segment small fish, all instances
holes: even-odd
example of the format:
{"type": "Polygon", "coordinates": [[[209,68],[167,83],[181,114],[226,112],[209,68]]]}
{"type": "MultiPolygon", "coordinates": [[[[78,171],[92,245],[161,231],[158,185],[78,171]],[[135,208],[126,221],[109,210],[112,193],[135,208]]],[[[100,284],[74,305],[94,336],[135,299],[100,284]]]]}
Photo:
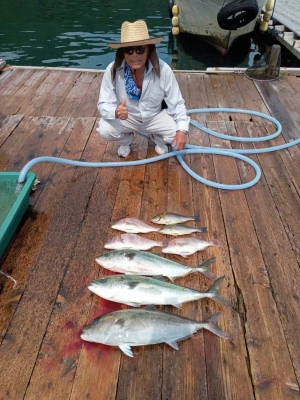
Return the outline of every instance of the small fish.
{"type": "Polygon", "coordinates": [[[117,250],[105,253],[96,258],[96,262],[103,267],[114,272],[124,273],[127,275],[163,276],[167,277],[171,280],[185,276],[191,273],[200,273],[212,280],[215,280],[215,276],[210,270],[210,265],[215,261],[215,257],[206,261],[198,267],[191,267],[172,261],[153,253],[148,253],[143,251],[133,250],[117,250]]]}
{"type": "Polygon", "coordinates": [[[124,304],[135,307],[143,305],[172,305],[181,309],[182,304],[190,301],[199,300],[205,298],[210,298],[222,305],[232,306],[227,300],[220,296],[219,287],[223,280],[224,276],[217,279],[208,290],[204,292],[173,284],[163,280],[149,277],[132,275],[112,275],[95,280],[87,287],[90,291],[103,298],[111,301],[124,304]]]}
{"type": "Polygon", "coordinates": [[[157,215],[151,219],[151,222],[159,224],[170,225],[187,222],[188,221],[200,221],[200,217],[198,215],[189,217],[174,213],[163,213],[157,215]]]}
{"type": "Polygon", "coordinates": [[[201,233],[207,233],[207,227],[197,228],[189,227],[189,226],[174,224],[176,225],[166,225],[158,231],[161,233],[174,236],[179,236],[189,234],[196,232],[201,233]]]}
{"type": "Polygon", "coordinates": [[[113,226],[112,224],[112,228],[118,230],[128,233],[143,233],[154,232],[159,230],[159,228],[151,226],[147,224],[141,220],[137,218],[125,218],[118,220],[113,226]]]}
{"type": "Polygon", "coordinates": [[[213,240],[209,242],[196,238],[180,238],[171,240],[163,247],[162,252],[169,254],[177,254],[183,256],[181,257],[186,257],[198,251],[205,250],[207,247],[212,246],[220,247],[220,244],[218,240],[213,240]]]}
{"type": "Polygon", "coordinates": [[[161,247],[167,242],[161,241],[155,241],[150,239],[144,238],[136,234],[125,233],[115,237],[106,243],[105,243],[104,247],[107,249],[119,250],[126,249],[145,250],[149,250],[155,247],[161,247]]]}
{"type": "Polygon", "coordinates": [[[168,313],[154,309],[142,308],[144,309],[131,309],[116,311],[103,315],[95,319],[82,330],[81,339],[86,341],[100,343],[112,346],[118,346],[128,357],[133,357],[131,346],[136,346],[151,345],[161,343],[166,343],[178,351],[178,342],[190,337],[197,331],[201,329],[205,329],[226,340],[230,339],[229,335],[218,327],[217,323],[221,313],[214,314],[205,321],[201,322],[179,316],[175,314],[168,313]]]}

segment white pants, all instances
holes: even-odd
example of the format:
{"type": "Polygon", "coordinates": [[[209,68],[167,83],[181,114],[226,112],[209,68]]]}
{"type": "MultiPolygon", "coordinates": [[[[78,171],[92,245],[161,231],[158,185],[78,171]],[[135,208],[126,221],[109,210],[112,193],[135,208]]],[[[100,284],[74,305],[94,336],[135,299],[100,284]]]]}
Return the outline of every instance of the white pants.
{"type": "Polygon", "coordinates": [[[118,143],[121,145],[130,145],[133,140],[133,133],[145,133],[154,135],[155,144],[161,145],[168,143],[172,143],[176,133],[176,124],[172,117],[168,114],[166,110],[163,110],[154,117],[154,118],[146,122],[139,121],[129,115],[127,120],[113,119],[115,120],[109,120],[101,118],[97,130],[102,138],[108,141],[113,141],[118,143]]]}

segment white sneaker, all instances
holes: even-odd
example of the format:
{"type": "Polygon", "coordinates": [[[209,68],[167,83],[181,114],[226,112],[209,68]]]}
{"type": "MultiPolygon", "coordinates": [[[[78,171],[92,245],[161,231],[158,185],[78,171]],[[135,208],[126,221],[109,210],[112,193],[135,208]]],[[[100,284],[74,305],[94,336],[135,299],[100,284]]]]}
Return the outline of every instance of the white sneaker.
{"type": "Polygon", "coordinates": [[[155,140],[155,138],[153,134],[148,135],[150,136],[150,140],[156,145],[155,147],[155,151],[160,155],[167,153],[168,153],[168,149],[167,145],[163,144],[157,144],[155,140]]]}
{"type": "Polygon", "coordinates": [[[160,145],[156,144],[155,149],[156,152],[160,155],[162,155],[168,153],[168,149],[167,145],[160,145]]]}
{"type": "Polygon", "coordinates": [[[130,154],[131,150],[131,149],[129,145],[121,145],[118,150],[118,153],[119,157],[125,158],[126,157],[130,154]]]}

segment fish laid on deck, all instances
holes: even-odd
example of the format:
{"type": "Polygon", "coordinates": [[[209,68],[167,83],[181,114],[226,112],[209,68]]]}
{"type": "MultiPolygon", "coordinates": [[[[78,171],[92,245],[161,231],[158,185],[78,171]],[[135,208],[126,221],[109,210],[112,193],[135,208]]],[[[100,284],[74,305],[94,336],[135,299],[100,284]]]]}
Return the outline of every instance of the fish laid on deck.
{"type": "Polygon", "coordinates": [[[159,224],[170,225],[187,222],[188,221],[195,221],[199,222],[200,221],[200,217],[198,215],[194,216],[186,216],[174,213],[163,213],[157,215],[151,219],[151,222],[159,224]]]}
{"type": "Polygon", "coordinates": [[[138,307],[142,305],[170,305],[181,308],[182,304],[188,302],[202,299],[209,298],[224,306],[231,306],[230,302],[220,296],[219,289],[224,277],[218,278],[206,292],[202,292],[192,289],[167,282],[164,280],[148,277],[131,275],[114,275],[95,280],[88,285],[89,290],[101,297],[111,301],[129,305],[129,306],[138,307]]]}
{"type": "Polygon", "coordinates": [[[100,343],[113,346],[118,346],[128,356],[133,357],[131,346],[151,345],[161,343],[166,343],[178,351],[178,342],[191,336],[197,331],[201,329],[206,329],[220,337],[226,339],[230,339],[229,335],[216,325],[221,313],[215,314],[205,321],[201,322],[196,321],[176,315],[156,310],[145,309],[134,309],[117,311],[106,314],[97,318],[84,328],[80,338],[86,341],[100,343]]]}
{"type": "Polygon", "coordinates": [[[173,236],[178,236],[185,235],[193,233],[207,233],[207,227],[197,228],[187,226],[183,225],[176,224],[174,225],[166,225],[158,231],[161,233],[173,236]]]}
{"type": "Polygon", "coordinates": [[[140,236],[136,234],[125,233],[115,237],[109,241],[105,243],[104,247],[107,249],[116,250],[128,249],[143,250],[149,250],[155,247],[162,247],[165,243],[162,241],[157,241],[145,238],[140,236]]]}
{"type": "Polygon", "coordinates": [[[113,227],[111,228],[118,230],[128,233],[143,233],[154,232],[159,230],[159,228],[151,226],[141,220],[137,218],[124,218],[119,220],[111,226],[113,227]]]}
{"type": "Polygon", "coordinates": [[[114,251],[105,253],[96,258],[96,262],[103,267],[112,271],[133,275],[160,276],[166,276],[170,279],[173,280],[177,278],[185,276],[191,273],[201,273],[208,278],[213,280],[216,278],[214,273],[210,271],[210,265],[215,261],[215,257],[206,261],[197,267],[190,267],[167,259],[156,254],[135,250],[116,250],[114,251]]]}
{"type": "Polygon", "coordinates": [[[219,241],[213,240],[208,242],[201,239],[195,238],[179,238],[171,240],[163,247],[162,252],[169,254],[177,254],[183,256],[181,257],[186,257],[190,255],[195,253],[195,252],[204,250],[210,246],[214,246],[219,247],[220,245],[219,241]]]}

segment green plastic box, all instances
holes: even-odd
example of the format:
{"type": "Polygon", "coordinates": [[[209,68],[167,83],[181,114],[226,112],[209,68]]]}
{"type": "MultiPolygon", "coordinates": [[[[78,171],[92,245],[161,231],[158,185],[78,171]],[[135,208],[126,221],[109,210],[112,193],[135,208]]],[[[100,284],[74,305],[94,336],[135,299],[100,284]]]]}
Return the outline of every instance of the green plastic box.
{"type": "MultiPolygon", "coordinates": [[[[4,210],[4,214],[1,218],[0,223],[0,259],[18,226],[29,204],[29,195],[36,178],[35,174],[31,172],[28,172],[24,184],[20,184],[19,189],[20,191],[7,212],[7,214],[4,210]]],[[[0,185],[6,185],[10,184],[14,187],[17,187],[17,180],[19,176],[19,172],[0,172],[0,185]]]]}

